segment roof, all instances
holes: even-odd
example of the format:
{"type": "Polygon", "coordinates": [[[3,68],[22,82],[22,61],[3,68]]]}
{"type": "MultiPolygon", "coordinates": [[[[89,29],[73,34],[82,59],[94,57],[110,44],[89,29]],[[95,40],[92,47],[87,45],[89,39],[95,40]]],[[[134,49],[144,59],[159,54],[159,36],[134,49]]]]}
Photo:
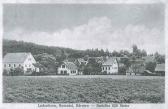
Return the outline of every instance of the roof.
{"type": "Polygon", "coordinates": [[[145,56],[147,57],[143,57],[141,58],[145,60],[145,62],[154,62],[155,61],[155,57],[153,56],[145,56]]]}
{"type": "Polygon", "coordinates": [[[165,64],[157,64],[155,70],[156,71],[165,71],[165,64]]]}
{"type": "Polygon", "coordinates": [[[124,67],[125,65],[124,64],[120,62],[119,64],[118,62],[119,67],[124,67]]]}
{"type": "Polygon", "coordinates": [[[116,60],[116,58],[109,58],[101,65],[113,65],[113,64],[116,60]]]}
{"type": "Polygon", "coordinates": [[[4,57],[3,62],[6,63],[22,63],[26,60],[27,56],[31,54],[32,53],[21,52],[17,52],[19,53],[7,53],[4,57]]]}
{"type": "Polygon", "coordinates": [[[86,61],[82,58],[80,58],[76,59],[80,62],[88,62],[86,61]]]}
{"type": "Polygon", "coordinates": [[[129,69],[127,69],[127,72],[132,73],[130,72],[135,73],[144,73],[145,69],[145,66],[137,65],[129,67],[129,69]]]}
{"type": "Polygon", "coordinates": [[[73,70],[77,70],[77,66],[72,62],[63,62],[66,66],[67,68],[73,70]]]}

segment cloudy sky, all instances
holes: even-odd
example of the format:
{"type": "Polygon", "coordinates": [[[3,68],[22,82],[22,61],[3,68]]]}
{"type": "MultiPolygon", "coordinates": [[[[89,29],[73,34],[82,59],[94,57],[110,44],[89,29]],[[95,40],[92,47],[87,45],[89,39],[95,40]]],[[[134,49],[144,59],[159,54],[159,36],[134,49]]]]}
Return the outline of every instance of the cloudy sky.
{"type": "Polygon", "coordinates": [[[164,4],[150,4],[146,5],[142,4],[137,5],[129,4],[130,5],[118,4],[81,4],[44,4],[43,5],[35,4],[28,5],[5,4],[3,9],[4,9],[3,17],[4,33],[3,37],[6,39],[18,40],[22,40],[27,42],[31,42],[44,45],[66,47],[76,49],[81,49],[81,50],[94,48],[114,50],[120,50],[122,49],[131,50],[132,44],[137,44],[139,48],[144,49],[149,53],[153,53],[157,51],[164,54],[164,4]]]}

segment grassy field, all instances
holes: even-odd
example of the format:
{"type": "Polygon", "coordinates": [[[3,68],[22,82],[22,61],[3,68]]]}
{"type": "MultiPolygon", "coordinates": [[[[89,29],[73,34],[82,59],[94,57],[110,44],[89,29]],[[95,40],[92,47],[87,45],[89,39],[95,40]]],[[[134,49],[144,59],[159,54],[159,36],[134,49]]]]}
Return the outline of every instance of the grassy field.
{"type": "Polygon", "coordinates": [[[154,77],[132,76],[113,76],[115,75],[106,76],[100,75],[102,76],[76,76],[68,77],[70,76],[65,76],[49,77],[51,76],[45,77],[34,77],[30,76],[28,77],[24,76],[16,77],[3,77],[3,102],[6,103],[42,103],[163,103],[164,101],[164,77],[154,77]]]}

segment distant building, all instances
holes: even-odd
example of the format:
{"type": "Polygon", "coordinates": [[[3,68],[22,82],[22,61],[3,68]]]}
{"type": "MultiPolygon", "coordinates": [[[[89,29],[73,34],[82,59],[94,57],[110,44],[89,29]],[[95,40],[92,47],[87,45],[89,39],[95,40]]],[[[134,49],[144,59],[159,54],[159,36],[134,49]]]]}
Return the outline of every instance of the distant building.
{"type": "Polygon", "coordinates": [[[78,73],[78,69],[76,65],[72,62],[64,61],[58,69],[58,74],[63,75],[77,75],[78,73]]]}
{"type": "Polygon", "coordinates": [[[156,61],[154,56],[146,56],[141,58],[143,59],[145,63],[153,62],[157,62],[156,61]]]}
{"type": "Polygon", "coordinates": [[[106,58],[102,56],[100,57],[89,57],[89,59],[95,59],[96,62],[101,64],[105,62],[106,58]]]}
{"type": "Polygon", "coordinates": [[[82,58],[78,58],[75,62],[76,63],[79,65],[87,65],[88,63],[88,61],[87,61],[82,58]]]}
{"type": "Polygon", "coordinates": [[[127,75],[143,75],[145,70],[144,60],[140,59],[135,59],[137,60],[131,60],[131,66],[127,69],[126,74],[127,75]]]}
{"type": "Polygon", "coordinates": [[[119,69],[118,63],[116,58],[108,58],[102,65],[102,72],[106,72],[108,74],[118,74],[118,67],[119,69]]]}
{"type": "Polygon", "coordinates": [[[165,74],[165,64],[157,64],[155,70],[156,75],[164,76],[165,74]]]}
{"type": "Polygon", "coordinates": [[[24,72],[25,76],[27,74],[31,74],[33,70],[34,71],[37,70],[38,72],[38,67],[37,69],[34,65],[36,62],[34,58],[31,53],[21,52],[19,53],[8,53],[4,56],[3,63],[3,68],[7,70],[8,71],[12,69],[18,68],[22,68],[24,72]]]}

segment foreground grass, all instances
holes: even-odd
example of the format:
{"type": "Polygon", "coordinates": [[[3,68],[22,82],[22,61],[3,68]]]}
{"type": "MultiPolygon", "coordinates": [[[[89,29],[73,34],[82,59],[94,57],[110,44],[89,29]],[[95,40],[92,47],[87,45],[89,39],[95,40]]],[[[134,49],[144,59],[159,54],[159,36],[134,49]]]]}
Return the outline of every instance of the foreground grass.
{"type": "Polygon", "coordinates": [[[114,78],[85,78],[81,78],[53,77],[4,77],[3,80],[3,102],[6,103],[42,103],[163,103],[164,101],[164,77],[144,77],[144,78],[140,76],[130,77],[123,76],[123,79],[120,75],[120,77],[115,76],[114,78]]]}

